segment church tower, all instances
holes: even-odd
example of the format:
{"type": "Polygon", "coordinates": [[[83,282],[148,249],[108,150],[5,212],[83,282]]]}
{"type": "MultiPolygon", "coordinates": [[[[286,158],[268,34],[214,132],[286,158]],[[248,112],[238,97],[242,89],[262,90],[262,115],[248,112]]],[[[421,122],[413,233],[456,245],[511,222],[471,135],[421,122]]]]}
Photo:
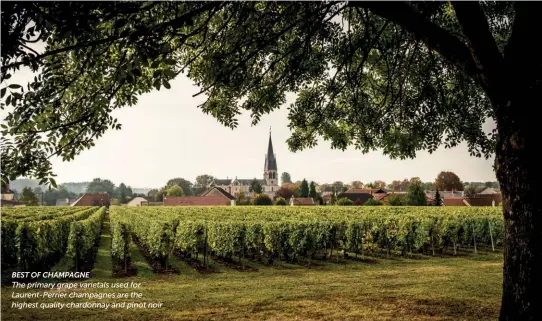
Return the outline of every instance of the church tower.
{"type": "Polygon", "coordinates": [[[270,133],[267,153],[265,157],[264,174],[264,178],[266,181],[266,185],[271,186],[278,186],[278,176],[277,167],[276,156],[273,151],[271,136],[271,128],[270,133]]]}

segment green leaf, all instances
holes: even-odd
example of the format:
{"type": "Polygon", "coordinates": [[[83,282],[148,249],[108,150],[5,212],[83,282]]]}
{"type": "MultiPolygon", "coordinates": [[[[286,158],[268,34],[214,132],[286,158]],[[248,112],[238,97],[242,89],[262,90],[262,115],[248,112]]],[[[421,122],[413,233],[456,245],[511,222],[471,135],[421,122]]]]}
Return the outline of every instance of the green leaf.
{"type": "Polygon", "coordinates": [[[151,65],[151,68],[155,68],[154,69],[159,67],[160,63],[160,62],[159,60],[155,60],[151,65]]]}
{"type": "Polygon", "coordinates": [[[165,69],[167,70],[164,70],[164,74],[170,77],[175,77],[176,75],[176,74],[173,70],[169,69],[165,69]]]}
{"type": "Polygon", "coordinates": [[[171,87],[171,86],[168,81],[164,79],[163,82],[163,84],[166,89],[170,89],[171,87]]]}
{"type": "Polygon", "coordinates": [[[176,60],[169,58],[167,59],[165,59],[164,62],[165,63],[169,65],[174,65],[176,64],[176,60]]]}
{"type": "Polygon", "coordinates": [[[50,177],[52,178],[49,178],[49,180],[52,186],[56,188],[57,186],[57,184],[54,178],[50,177]]]}
{"type": "Polygon", "coordinates": [[[8,88],[3,88],[1,89],[0,98],[3,98],[6,93],[7,89],[8,88]]]}
{"type": "Polygon", "coordinates": [[[12,84],[8,86],[10,89],[15,89],[22,88],[22,86],[18,84],[12,84]]]}

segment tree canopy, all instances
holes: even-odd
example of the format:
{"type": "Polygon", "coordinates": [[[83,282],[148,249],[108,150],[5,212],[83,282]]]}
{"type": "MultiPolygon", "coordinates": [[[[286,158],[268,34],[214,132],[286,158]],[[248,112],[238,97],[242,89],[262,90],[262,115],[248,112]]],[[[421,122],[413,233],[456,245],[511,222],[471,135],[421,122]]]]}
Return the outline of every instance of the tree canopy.
{"type": "Polygon", "coordinates": [[[283,172],[281,176],[281,183],[292,183],[291,176],[288,172],[283,172]]]}
{"type": "Polygon", "coordinates": [[[482,131],[482,123],[494,114],[480,84],[480,68],[471,57],[464,42],[468,39],[457,22],[456,11],[469,11],[469,7],[477,8],[471,16],[485,13],[488,18],[488,35],[494,35],[499,50],[503,50],[510,33],[513,11],[511,3],[488,3],[465,5],[445,3],[395,3],[392,7],[374,2],[318,2],[302,3],[284,2],[102,2],[80,3],[44,2],[40,3],[5,3],[2,12],[2,81],[7,80],[21,67],[26,66],[37,72],[36,78],[27,84],[10,84],[2,89],[2,95],[12,110],[6,119],[2,156],[6,179],[24,175],[42,178],[53,174],[49,159],[54,155],[68,161],[93,144],[108,128],[121,129],[120,124],[110,114],[113,109],[134,105],[143,93],[170,87],[169,81],[182,73],[196,82],[208,99],[199,107],[229,127],[237,127],[240,110],[250,110],[254,124],[265,114],[284,104],[286,92],[298,92],[297,100],[290,107],[290,127],[293,132],[287,143],[293,151],[315,146],[318,135],[331,142],[333,148],[345,149],[351,144],[365,152],[379,148],[392,157],[412,157],[423,148],[433,152],[442,142],[449,148],[466,139],[473,154],[488,155],[493,151],[494,139],[482,131]],[[42,53],[29,48],[32,44],[42,41],[46,44],[42,53]],[[407,12],[398,18],[397,12],[407,12]]]}
{"type": "Polygon", "coordinates": [[[434,185],[436,189],[440,189],[442,191],[453,191],[451,190],[459,191],[463,191],[464,185],[456,174],[452,172],[445,171],[440,172],[435,181],[434,185]]]}
{"type": "Polygon", "coordinates": [[[96,178],[88,184],[86,191],[86,193],[107,193],[110,195],[114,195],[115,191],[115,184],[110,181],[111,180],[105,179],[96,178]]]}
{"type": "Polygon", "coordinates": [[[166,194],[168,196],[185,196],[185,194],[183,190],[180,186],[176,185],[173,185],[167,189],[166,194]]]}
{"type": "Polygon", "coordinates": [[[165,188],[167,189],[171,187],[176,185],[182,188],[183,191],[185,196],[193,196],[194,194],[192,190],[192,188],[193,184],[189,181],[183,178],[174,178],[167,181],[165,188]]]}
{"type": "Polygon", "coordinates": [[[2,126],[2,179],[8,181],[25,175],[56,185],[50,158],[57,156],[67,161],[94,145],[106,130],[122,128],[111,114],[114,109],[136,105],[139,96],[152,90],[169,89],[171,79],[183,74],[195,82],[207,99],[198,107],[226,126],[236,128],[241,111],[249,111],[254,125],[261,117],[285,104],[286,93],[296,92],[296,100],[289,106],[290,150],[296,151],[315,146],[319,138],[330,141],[332,148],[344,150],[350,145],[364,152],[376,149],[393,158],[415,157],[418,150],[435,151],[439,146],[452,147],[464,141],[472,155],[488,157],[495,152],[495,168],[503,195],[503,210],[508,223],[501,320],[535,319],[533,315],[542,308],[533,301],[542,280],[533,274],[542,258],[540,243],[542,209],[533,193],[541,170],[527,161],[536,157],[540,142],[538,118],[532,116],[528,108],[540,104],[542,88],[541,2],[369,2],[133,2],[2,2],[1,87],[2,107],[10,111],[2,126]],[[25,84],[12,83],[9,79],[22,67],[29,67],[37,76],[25,84]],[[484,131],[483,124],[487,119],[495,120],[496,128],[491,132],[484,131]],[[43,42],[45,49],[38,51],[31,46],[43,42]]]}

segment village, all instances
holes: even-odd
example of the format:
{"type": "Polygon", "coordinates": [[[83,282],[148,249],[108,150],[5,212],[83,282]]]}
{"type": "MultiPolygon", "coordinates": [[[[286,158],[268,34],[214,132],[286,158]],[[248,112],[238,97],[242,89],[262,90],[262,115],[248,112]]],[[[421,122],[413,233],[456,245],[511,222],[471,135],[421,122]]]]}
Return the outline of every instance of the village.
{"type": "MultiPolygon", "coordinates": [[[[366,184],[356,181],[346,184],[339,182],[319,185],[304,179],[295,183],[291,182],[290,174],[284,171],[280,177],[277,165],[277,156],[274,152],[270,131],[262,178],[215,178],[205,174],[207,183],[199,184],[199,191],[187,181],[179,178],[170,180],[164,188],[151,190],[146,194],[133,192],[123,184],[117,188],[118,193],[88,187],[86,193],[56,199],[55,206],[225,206],[264,205],[315,206],[321,205],[360,206],[375,206],[379,205],[402,206],[496,206],[501,205],[502,197],[500,190],[493,187],[497,183],[489,182],[482,184],[464,184],[454,173],[444,171],[440,173],[434,183],[424,183],[416,177],[386,184],[382,181],[377,181],[366,184]]],[[[7,183],[2,189],[2,206],[22,206],[45,205],[39,198],[40,190],[33,191],[29,188],[20,193],[18,199],[7,183]]],[[[108,180],[94,179],[101,183],[108,180]]]]}

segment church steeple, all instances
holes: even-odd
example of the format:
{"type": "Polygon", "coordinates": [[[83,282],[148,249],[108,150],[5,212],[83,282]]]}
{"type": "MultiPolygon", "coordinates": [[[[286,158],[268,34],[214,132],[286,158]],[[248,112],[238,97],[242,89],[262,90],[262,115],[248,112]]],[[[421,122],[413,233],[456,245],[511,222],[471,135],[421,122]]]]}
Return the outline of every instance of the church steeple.
{"type": "Polygon", "coordinates": [[[273,148],[271,136],[271,129],[270,127],[270,132],[268,146],[267,155],[266,153],[264,168],[264,177],[266,180],[268,185],[277,185],[277,167],[276,156],[273,151],[273,148]]]}

